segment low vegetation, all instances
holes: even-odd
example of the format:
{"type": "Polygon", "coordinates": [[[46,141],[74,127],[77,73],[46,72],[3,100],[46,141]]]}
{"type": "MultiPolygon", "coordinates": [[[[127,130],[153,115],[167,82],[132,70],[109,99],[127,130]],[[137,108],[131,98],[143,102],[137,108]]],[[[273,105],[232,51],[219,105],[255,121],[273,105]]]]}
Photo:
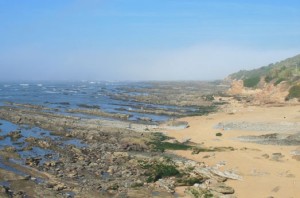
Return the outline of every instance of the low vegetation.
{"type": "Polygon", "coordinates": [[[182,177],[177,178],[176,183],[177,186],[192,186],[197,183],[198,183],[198,184],[203,182],[205,179],[200,176],[196,177],[192,177],[188,178],[182,177]]]}
{"type": "Polygon", "coordinates": [[[199,198],[213,198],[214,196],[209,190],[199,189],[194,188],[196,187],[191,187],[186,190],[187,194],[189,194],[192,196],[190,197],[199,198]]]}
{"type": "Polygon", "coordinates": [[[220,137],[220,136],[224,135],[223,134],[219,132],[215,134],[217,135],[216,136],[220,137]]]}
{"type": "Polygon", "coordinates": [[[279,84],[284,81],[286,81],[286,79],[282,78],[278,78],[280,79],[277,79],[274,83],[275,86],[279,84]]]}
{"type": "Polygon", "coordinates": [[[201,152],[221,152],[232,151],[236,150],[232,147],[211,147],[207,148],[203,147],[194,147],[192,153],[193,154],[199,154],[201,152]]]}
{"type": "Polygon", "coordinates": [[[231,79],[242,80],[243,80],[244,84],[245,87],[254,88],[258,86],[259,86],[259,82],[262,80],[266,82],[267,83],[273,84],[276,86],[282,82],[284,81],[288,83],[292,86],[298,83],[300,79],[299,80],[300,72],[300,55],[298,55],[293,57],[274,64],[269,64],[268,66],[264,66],[257,69],[249,70],[242,70],[229,76],[231,79]]]}
{"type": "Polygon", "coordinates": [[[300,99],[300,84],[292,86],[289,90],[289,93],[287,97],[286,96],[286,100],[287,100],[295,98],[300,99]]]}
{"type": "Polygon", "coordinates": [[[214,152],[215,150],[210,148],[198,147],[194,147],[192,150],[192,154],[199,154],[201,152],[214,152]]]}
{"type": "Polygon", "coordinates": [[[190,116],[199,116],[206,115],[210,113],[215,112],[217,110],[217,106],[213,105],[209,106],[200,106],[198,110],[193,112],[191,112],[187,115],[190,116]]]}
{"type": "Polygon", "coordinates": [[[155,150],[159,151],[163,151],[162,152],[166,150],[188,150],[192,148],[192,146],[186,145],[181,143],[177,143],[163,142],[153,142],[154,147],[155,145],[155,150]]]}
{"type": "Polygon", "coordinates": [[[146,170],[146,171],[145,175],[148,176],[147,180],[146,180],[148,183],[157,181],[158,180],[162,178],[174,176],[176,176],[180,174],[179,170],[178,170],[173,161],[166,159],[165,160],[159,161],[160,160],[150,161],[141,161],[139,162],[141,167],[146,170]]]}
{"type": "MultiPolygon", "coordinates": [[[[167,150],[191,150],[193,155],[194,154],[198,154],[201,152],[219,152],[228,151],[232,151],[235,149],[232,147],[204,147],[193,143],[188,141],[183,143],[174,140],[174,142],[170,142],[168,141],[173,139],[167,136],[162,133],[152,133],[152,137],[149,139],[151,139],[148,143],[152,150],[158,152],[163,152],[167,150]]],[[[216,133],[216,136],[221,136],[224,134],[220,133],[216,133]]]]}
{"type": "Polygon", "coordinates": [[[247,78],[243,80],[244,86],[250,88],[256,87],[258,84],[260,80],[260,76],[253,76],[248,78],[247,78]]]}
{"type": "Polygon", "coordinates": [[[149,143],[152,147],[154,151],[159,151],[163,152],[166,150],[185,150],[192,149],[193,147],[187,144],[176,142],[165,142],[168,140],[173,139],[161,133],[153,133],[153,135],[150,142],[149,143]]]}

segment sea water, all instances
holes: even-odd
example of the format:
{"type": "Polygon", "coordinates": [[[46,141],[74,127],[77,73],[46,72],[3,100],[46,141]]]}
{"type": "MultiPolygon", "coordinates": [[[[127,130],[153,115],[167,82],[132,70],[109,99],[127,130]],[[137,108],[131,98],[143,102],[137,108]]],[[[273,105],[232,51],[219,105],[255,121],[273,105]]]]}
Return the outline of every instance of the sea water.
{"type": "MultiPolygon", "coordinates": [[[[4,105],[8,102],[37,105],[41,105],[45,107],[54,108],[58,110],[57,112],[67,114],[67,109],[73,109],[80,108],[80,105],[99,106],[102,111],[113,113],[131,114],[130,120],[137,120],[141,117],[146,117],[150,118],[155,122],[161,122],[170,119],[170,116],[151,114],[145,114],[128,111],[138,107],[146,107],[156,109],[176,110],[181,109],[192,110],[188,107],[179,107],[167,105],[158,105],[129,100],[113,99],[110,95],[125,93],[129,95],[143,95],[146,93],[139,93],[138,90],[152,86],[151,83],[135,82],[91,82],[86,81],[82,82],[15,82],[11,83],[3,82],[0,83],[0,106],[4,105]],[[123,89],[125,87],[136,91],[127,92],[123,89]]],[[[97,116],[91,116],[79,114],[76,114],[76,116],[88,118],[97,118],[97,116]]]]}

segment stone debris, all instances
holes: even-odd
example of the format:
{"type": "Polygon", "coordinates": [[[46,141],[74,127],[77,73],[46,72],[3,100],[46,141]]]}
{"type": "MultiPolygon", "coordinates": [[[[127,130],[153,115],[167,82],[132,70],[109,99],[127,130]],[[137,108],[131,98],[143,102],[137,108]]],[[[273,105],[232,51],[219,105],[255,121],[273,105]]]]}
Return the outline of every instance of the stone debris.
{"type": "MultiPolygon", "coordinates": [[[[33,152],[43,150],[42,154],[35,156],[25,156],[24,163],[27,167],[22,168],[28,176],[23,182],[31,183],[37,188],[42,188],[54,194],[58,197],[66,197],[66,192],[76,193],[76,196],[80,197],[89,193],[91,197],[98,197],[103,193],[112,197],[116,197],[120,196],[125,197],[134,189],[141,191],[149,191],[157,189],[161,192],[172,194],[177,185],[185,185],[192,186],[196,183],[200,183],[197,189],[203,189],[211,191],[216,195],[224,195],[233,193],[232,189],[223,184],[227,179],[242,179],[237,175],[228,171],[223,172],[217,169],[225,164],[224,162],[220,163],[215,167],[209,167],[203,163],[199,163],[191,160],[182,159],[175,156],[171,158],[166,157],[164,153],[153,151],[149,143],[152,139],[151,133],[140,133],[144,128],[137,129],[138,124],[135,124],[129,130],[127,122],[125,126],[118,121],[112,125],[110,121],[104,122],[92,119],[87,120],[74,117],[41,111],[39,108],[28,108],[0,107],[0,118],[5,119],[19,125],[25,125],[38,127],[42,129],[51,131],[50,135],[55,135],[56,139],[45,136],[38,137],[28,137],[24,138],[24,145],[17,150],[15,147],[7,147],[5,151],[18,152],[33,152]],[[80,147],[76,145],[68,144],[64,144],[64,141],[72,138],[76,138],[84,142],[84,146],[80,147]],[[210,187],[203,188],[199,188],[205,184],[210,187]],[[42,185],[35,185],[40,182],[42,185]],[[43,174],[43,179],[39,178],[43,174]],[[144,164],[140,164],[143,160],[144,164]]],[[[13,138],[22,137],[22,131],[10,133],[13,138]]],[[[147,125],[150,131],[154,129],[147,125]]],[[[189,138],[183,141],[188,142],[189,138]]]]}

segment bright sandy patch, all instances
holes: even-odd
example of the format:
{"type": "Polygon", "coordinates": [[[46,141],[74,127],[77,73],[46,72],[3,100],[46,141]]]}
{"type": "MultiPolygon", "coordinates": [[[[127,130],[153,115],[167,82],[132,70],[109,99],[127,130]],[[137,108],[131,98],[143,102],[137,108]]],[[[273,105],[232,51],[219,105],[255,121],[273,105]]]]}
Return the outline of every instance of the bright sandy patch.
{"type": "Polygon", "coordinates": [[[190,151],[175,151],[176,154],[213,166],[223,161],[226,164],[220,169],[233,171],[243,177],[242,181],[232,180],[228,180],[226,183],[235,189],[237,197],[254,198],[265,197],[300,197],[300,162],[292,158],[291,151],[299,149],[299,146],[260,145],[260,144],[242,142],[234,138],[239,136],[250,135],[259,135],[271,133],[271,131],[231,130],[232,129],[225,130],[213,128],[219,123],[234,122],[259,123],[265,123],[269,125],[281,123],[292,124],[299,124],[300,120],[300,106],[268,107],[264,106],[260,107],[256,106],[245,106],[236,102],[232,102],[222,111],[207,116],[183,118],[179,120],[188,122],[190,127],[182,130],[170,130],[166,132],[169,136],[174,137],[179,140],[190,138],[192,142],[201,143],[206,147],[233,147],[235,151],[217,152],[208,152],[192,155],[190,151]],[[273,153],[280,153],[285,156],[276,161],[272,159],[273,153]],[[221,137],[216,137],[216,132],[220,132],[224,135],[221,137]]]}

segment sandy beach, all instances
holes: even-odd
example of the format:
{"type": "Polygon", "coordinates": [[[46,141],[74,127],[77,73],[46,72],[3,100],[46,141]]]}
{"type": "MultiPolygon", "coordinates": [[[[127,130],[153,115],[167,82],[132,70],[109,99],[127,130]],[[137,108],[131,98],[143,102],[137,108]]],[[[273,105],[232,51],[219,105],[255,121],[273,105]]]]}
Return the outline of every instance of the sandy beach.
{"type": "MultiPolygon", "coordinates": [[[[192,154],[191,151],[176,151],[174,153],[199,162],[204,162],[211,166],[217,165],[222,167],[219,169],[231,171],[241,176],[242,180],[228,180],[226,183],[235,189],[235,195],[238,197],[248,198],[259,197],[293,197],[295,198],[300,196],[300,172],[299,165],[300,167],[299,155],[292,155],[300,151],[300,145],[281,145],[261,144],[241,141],[236,137],[243,136],[256,136],[275,133],[284,134],[293,134],[297,132],[300,118],[300,106],[288,105],[274,107],[270,106],[250,106],[234,101],[228,101],[231,103],[218,112],[205,116],[181,118],[180,120],[189,122],[189,127],[181,130],[169,130],[165,132],[179,141],[190,137],[192,142],[203,144],[203,147],[233,147],[234,151],[210,152],[201,152],[198,154],[192,154]],[[238,123],[234,126],[242,125],[242,127],[230,128],[226,128],[226,123],[238,123]],[[216,133],[222,133],[222,136],[216,136],[216,133]]],[[[183,187],[178,189],[179,194],[183,196],[183,187]]]]}

